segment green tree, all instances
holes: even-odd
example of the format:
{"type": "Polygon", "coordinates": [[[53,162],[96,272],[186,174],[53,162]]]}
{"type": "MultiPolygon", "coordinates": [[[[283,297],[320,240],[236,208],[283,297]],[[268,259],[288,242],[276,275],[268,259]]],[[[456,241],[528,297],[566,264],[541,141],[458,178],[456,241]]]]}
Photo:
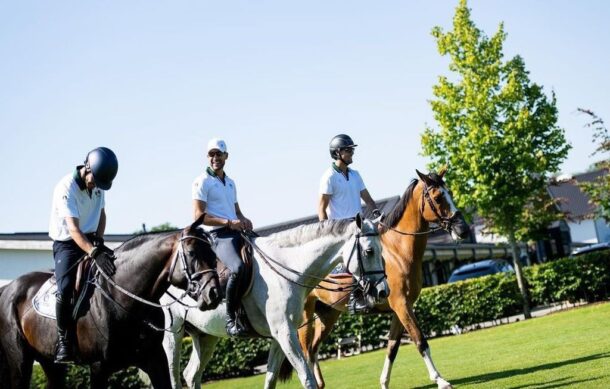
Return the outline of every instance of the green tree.
{"type": "Polygon", "coordinates": [[[171,223],[167,222],[153,227],[149,230],[147,230],[145,224],[142,225],[142,229],[135,231],[134,234],[140,234],[150,232],[158,232],[169,231],[173,231],[178,229],[178,227],[174,226],[171,223]]]}
{"type": "MultiPolygon", "coordinates": [[[[594,182],[587,182],[579,183],[580,188],[589,195],[591,203],[596,205],[595,215],[602,218],[607,222],[610,222],[610,174],[605,174],[598,177],[594,182]]],[[[578,111],[588,116],[592,120],[584,126],[593,129],[593,142],[597,143],[597,147],[591,156],[610,152],[610,134],[603,120],[592,111],[587,109],[578,108],[578,111]]],[[[603,169],[610,173],[610,162],[606,157],[604,159],[595,163],[595,169],[603,169]]]]}
{"type": "Polygon", "coordinates": [[[432,157],[431,168],[450,165],[446,176],[458,205],[463,209],[475,212],[483,218],[492,232],[507,237],[513,250],[513,262],[524,303],[524,314],[530,317],[526,284],[523,279],[517,242],[525,240],[543,223],[552,218],[546,211],[552,208],[551,200],[545,197],[548,174],[557,170],[570,148],[565,139],[564,131],[557,126],[557,112],[555,95],[545,96],[542,87],[530,81],[523,59],[519,56],[503,62],[503,43],[506,37],[502,23],[490,39],[473,23],[466,0],[461,0],[454,15],[452,31],[445,32],[438,26],[432,30],[440,55],[450,57],[449,69],[452,73],[451,79],[442,75],[433,89],[434,98],[430,102],[439,131],[427,126],[422,136],[423,155],[432,157]]]}

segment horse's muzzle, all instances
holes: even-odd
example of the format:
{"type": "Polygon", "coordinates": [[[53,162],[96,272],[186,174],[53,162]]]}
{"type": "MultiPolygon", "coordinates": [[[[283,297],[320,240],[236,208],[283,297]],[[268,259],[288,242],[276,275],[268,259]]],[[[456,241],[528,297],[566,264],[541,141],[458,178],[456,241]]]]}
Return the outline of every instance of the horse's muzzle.
{"type": "Polygon", "coordinates": [[[449,222],[450,224],[450,232],[454,240],[462,240],[467,238],[470,233],[470,227],[466,222],[461,212],[457,211],[451,218],[449,222]]]}

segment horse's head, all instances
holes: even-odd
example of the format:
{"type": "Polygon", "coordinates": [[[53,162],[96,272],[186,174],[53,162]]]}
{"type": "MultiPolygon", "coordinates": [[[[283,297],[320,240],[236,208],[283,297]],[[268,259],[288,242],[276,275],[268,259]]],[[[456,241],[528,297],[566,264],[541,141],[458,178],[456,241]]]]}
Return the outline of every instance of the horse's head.
{"type": "Polygon", "coordinates": [[[357,227],[357,231],[354,237],[353,243],[345,245],[343,256],[344,263],[344,267],[354,276],[367,299],[367,303],[371,307],[376,303],[385,298],[389,295],[389,288],[387,283],[379,233],[376,227],[370,220],[361,218],[360,214],[357,214],[355,222],[357,227]]]}
{"type": "Polygon", "coordinates": [[[421,186],[421,201],[420,212],[422,216],[426,221],[439,224],[439,226],[449,232],[455,240],[460,240],[465,238],[469,232],[469,227],[462,214],[455,206],[450,192],[447,188],[443,179],[446,170],[444,167],[438,174],[433,172],[427,175],[415,170],[420,179],[419,185],[421,186]]]}
{"type": "Polygon", "coordinates": [[[169,280],[173,285],[186,290],[191,297],[197,301],[199,309],[204,310],[213,309],[217,307],[222,298],[218,274],[216,269],[217,257],[211,245],[211,239],[203,229],[199,228],[203,221],[203,215],[191,225],[183,230],[176,244],[174,259],[170,267],[169,280]]]}

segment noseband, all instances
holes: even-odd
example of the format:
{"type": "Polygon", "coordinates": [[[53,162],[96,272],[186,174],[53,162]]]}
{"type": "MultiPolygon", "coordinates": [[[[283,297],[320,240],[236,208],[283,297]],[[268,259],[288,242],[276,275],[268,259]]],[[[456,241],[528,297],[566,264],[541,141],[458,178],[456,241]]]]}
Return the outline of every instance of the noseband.
{"type": "Polygon", "coordinates": [[[187,292],[192,296],[198,296],[201,291],[205,286],[206,283],[201,283],[200,281],[204,274],[209,273],[217,273],[216,268],[204,270],[192,273],[191,272],[187,263],[184,245],[184,241],[187,239],[195,239],[210,245],[209,239],[191,235],[184,235],[184,231],[179,240],[180,244],[175,256],[173,257],[168,276],[168,282],[170,281],[173,274],[179,257],[182,268],[182,273],[188,281],[187,292]]]}
{"type": "Polygon", "coordinates": [[[362,247],[360,243],[360,237],[370,237],[379,236],[380,234],[376,232],[361,233],[357,233],[354,245],[350,253],[346,266],[346,270],[348,273],[353,275],[349,270],[349,265],[352,259],[355,251],[356,253],[356,257],[361,280],[358,285],[363,291],[366,295],[370,291],[371,287],[375,287],[384,280],[387,276],[384,269],[380,270],[369,270],[367,271],[364,267],[364,263],[362,257],[362,247]],[[375,274],[383,274],[383,276],[373,284],[364,277],[366,276],[375,274]]]}

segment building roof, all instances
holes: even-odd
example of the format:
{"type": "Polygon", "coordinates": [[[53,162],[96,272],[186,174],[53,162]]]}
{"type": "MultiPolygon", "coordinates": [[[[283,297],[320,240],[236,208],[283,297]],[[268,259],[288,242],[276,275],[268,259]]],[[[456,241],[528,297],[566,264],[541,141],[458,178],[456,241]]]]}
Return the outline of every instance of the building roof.
{"type": "Polygon", "coordinates": [[[599,170],[576,175],[569,179],[551,183],[548,187],[549,192],[554,199],[558,199],[560,211],[566,213],[570,219],[581,220],[591,218],[595,210],[595,205],[591,204],[589,196],[581,190],[578,183],[592,182],[602,176],[607,174],[607,170],[599,170]]]}

